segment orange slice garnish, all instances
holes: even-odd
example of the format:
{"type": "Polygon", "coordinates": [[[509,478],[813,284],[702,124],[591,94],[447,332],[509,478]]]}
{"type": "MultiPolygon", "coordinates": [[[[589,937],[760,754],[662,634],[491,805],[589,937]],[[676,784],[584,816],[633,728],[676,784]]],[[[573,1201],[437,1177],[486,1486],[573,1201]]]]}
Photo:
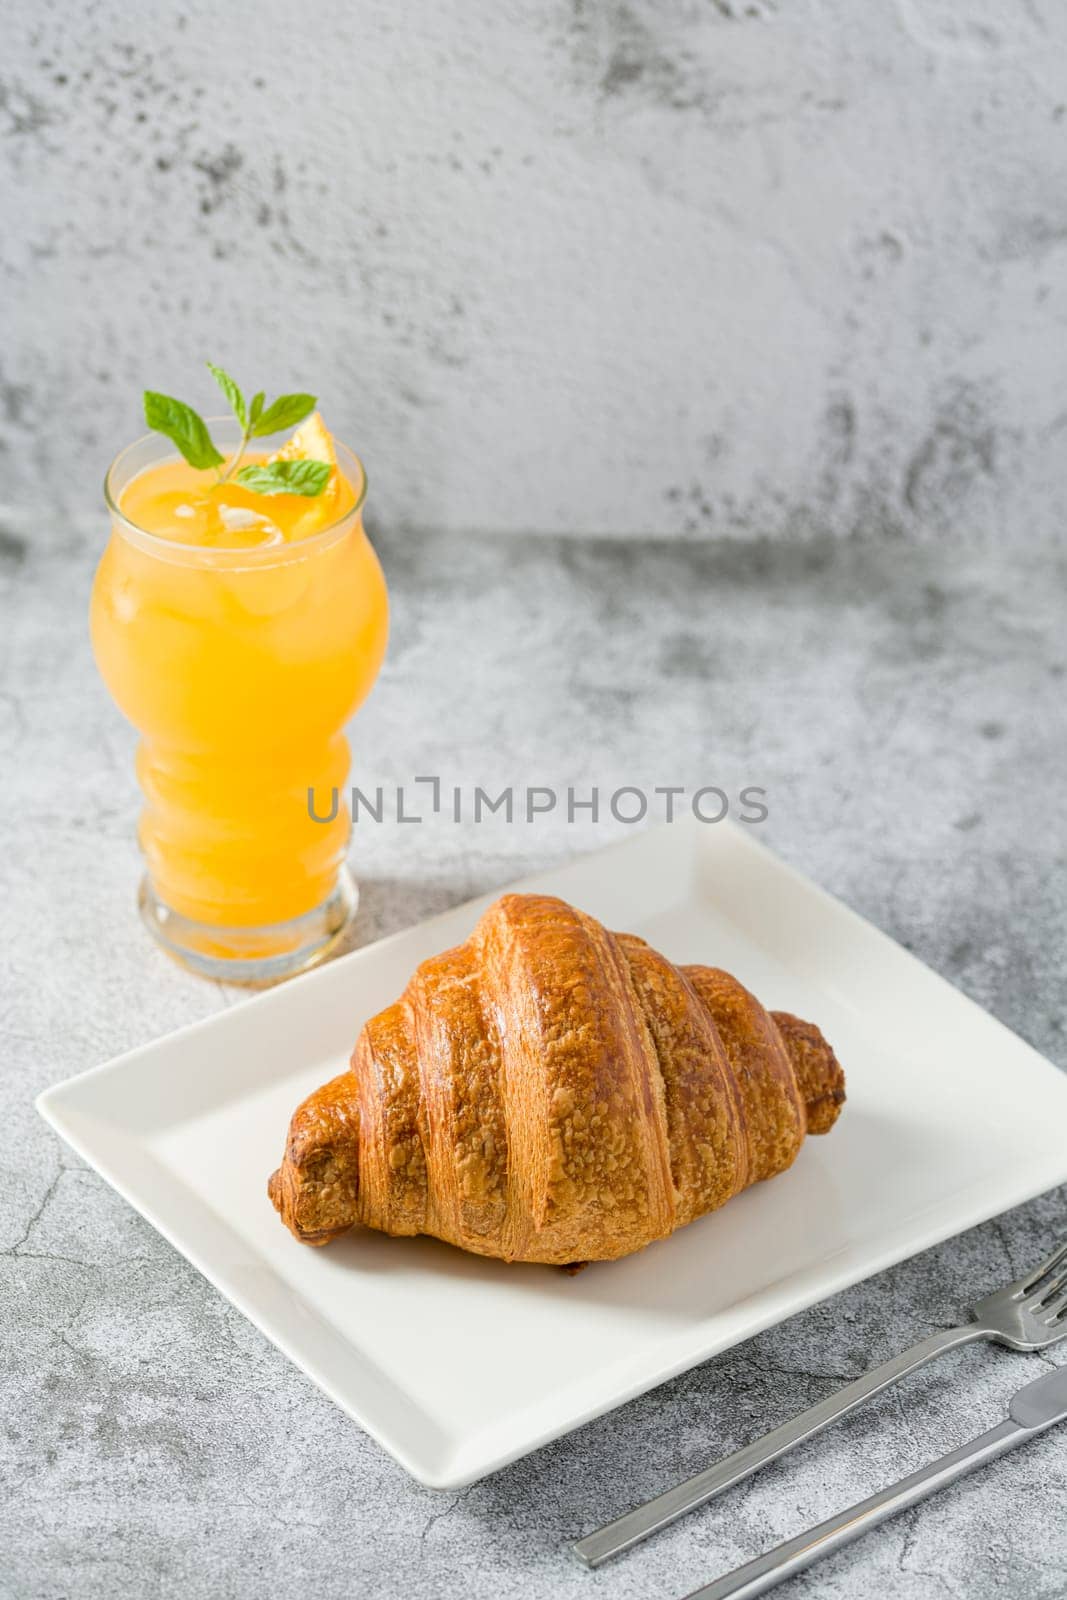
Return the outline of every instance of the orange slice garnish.
{"type": "Polygon", "coordinates": [[[318,412],[314,412],[294,433],[286,444],[268,458],[269,462],[288,460],[312,460],[328,462],[333,470],[325,488],[318,496],[308,498],[304,503],[307,507],[289,525],[290,538],[305,538],[333,522],[339,514],[342,491],[342,476],[339,469],[333,438],[318,412]]]}

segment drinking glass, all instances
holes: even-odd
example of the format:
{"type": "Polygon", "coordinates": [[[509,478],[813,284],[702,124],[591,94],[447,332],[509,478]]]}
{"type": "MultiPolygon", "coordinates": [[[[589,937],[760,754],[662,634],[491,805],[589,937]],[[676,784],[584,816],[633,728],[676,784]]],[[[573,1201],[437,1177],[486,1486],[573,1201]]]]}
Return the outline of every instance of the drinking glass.
{"type": "MultiPolygon", "coordinates": [[[[246,984],[274,980],[318,962],[336,944],[355,912],[359,892],[346,865],[351,816],[343,796],[351,753],[342,729],[374,685],[386,648],[389,603],[382,571],[362,525],[367,476],[357,456],[338,444],[338,464],[355,492],[355,502],[337,521],[303,539],[239,547],[184,543],[137,526],[121,509],[124,489],[134,477],[174,457],[155,433],[124,450],[110,468],[104,489],[112,530],[93,585],[90,621],[95,658],[114,701],[141,735],[135,766],[144,798],[138,836],[146,867],[138,902],[149,931],[167,951],[199,974],[246,984]]],[[[239,442],[233,421],[211,419],[212,432],[225,451],[239,442]]]]}

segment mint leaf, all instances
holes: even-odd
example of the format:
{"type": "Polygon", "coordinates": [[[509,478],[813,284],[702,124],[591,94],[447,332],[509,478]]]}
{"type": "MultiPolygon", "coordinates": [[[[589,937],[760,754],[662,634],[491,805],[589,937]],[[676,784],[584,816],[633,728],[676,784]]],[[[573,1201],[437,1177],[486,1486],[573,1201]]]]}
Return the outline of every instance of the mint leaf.
{"type": "Polygon", "coordinates": [[[237,474],[237,481],[250,490],[267,495],[286,493],[312,497],[321,494],[326,487],[332,471],[331,463],[316,460],[294,459],[243,467],[237,474]]]}
{"type": "Polygon", "coordinates": [[[248,425],[253,428],[258,421],[263,411],[265,400],[265,392],[259,391],[253,398],[249,408],[248,419],[248,425]]]}
{"type": "Polygon", "coordinates": [[[193,409],[178,400],[154,391],[145,391],[143,397],[145,422],[152,431],[158,431],[171,440],[188,463],[195,468],[203,470],[221,465],[225,459],[214,445],[204,420],[193,409]]]}
{"type": "Polygon", "coordinates": [[[291,394],[279,397],[258,417],[252,431],[251,437],[263,437],[286,430],[297,425],[313,412],[317,404],[317,397],[307,394],[291,394]]]}
{"type": "Polygon", "coordinates": [[[248,413],[242,393],[236,382],[220,367],[208,362],[208,368],[226,398],[239,422],[243,431],[247,431],[249,423],[248,413]]]}

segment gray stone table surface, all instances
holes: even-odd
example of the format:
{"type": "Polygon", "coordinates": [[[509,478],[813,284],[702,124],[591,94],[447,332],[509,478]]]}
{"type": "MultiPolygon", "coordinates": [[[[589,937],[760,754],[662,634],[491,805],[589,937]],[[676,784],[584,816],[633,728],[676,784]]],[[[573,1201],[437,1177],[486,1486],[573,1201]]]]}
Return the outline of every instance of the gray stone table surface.
{"type": "MultiPolygon", "coordinates": [[[[290,1592],[334,1596],[675,1596],[988,1425],[1044,1359],[975,1349],[947,1359],[724,1500],[596,1576],[572,1566],[563,1542],[748,1439],[934,1327],[1038,1257],[1067,1220],[1067,1193],[1049,1194],[821,1305],[464,1491],[443,1496],[415,1485],[37,1119],[32,1098],[41,1087],[242,997],[187,976],[150,945],[135,916],[133,739],[93,673],[84,614],[101,527],[89,516],[38,544],[32,523],[8,525],[0,540],[3,947],[0,1364],[0,1593],[5,1600],[241,1597],[290,1592]]],[[[1063,957],[1067,915],[1064,551],[881,542],[721,545],[393,538],[379,540],[396,606],[389,664],[354,730],[356,774],[364,787],[437,772],[445,782],[568,785],[761,785],[769,796],[763,839],[1065,1065],[1063,957]]],[[[1067,1436],[1049,1434],[792,1583],[794,1595],[1048,1597],[1067,1594],[1067,1436]]],[[[531,824],[365,824],[353,853],[363,888],[357,944],[626,831],[554,814],[531,824]]]]}

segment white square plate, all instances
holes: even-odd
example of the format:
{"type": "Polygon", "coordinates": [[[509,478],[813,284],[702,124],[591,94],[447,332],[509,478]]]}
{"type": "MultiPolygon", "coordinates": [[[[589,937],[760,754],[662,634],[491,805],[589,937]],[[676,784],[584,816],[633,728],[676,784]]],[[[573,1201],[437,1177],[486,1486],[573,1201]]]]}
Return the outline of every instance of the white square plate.
{"type": "Polygon", "coordinates": [[[901,948],[781,863],[740,826],[691,824],[659,828],[516,886],[562,895],[614,927],[640,933],[675,961],[727,966],[770,1007],[795,1011],[823,1028],[847,1071],[848,1105],[831,1135],[806,1141],[794,1168],[636,1256],[569,1276],[551,1269],[486,1261],[438,1243],[356,1232],[319,1251],[299,1245],[283,1229],[266,1196],[265,1182],[281,1156],[290,1113],[307,1093],[342,1069],[363,1021],[396,997],[418,961],[465,938],[488,899],[472,902],[52,1088],[37,1103],[52,1125],[280,1348],[423,1483],[442,1488],[465,1484],[822,1298],[1067,1179],[1067,1077],[901,948]]]}

